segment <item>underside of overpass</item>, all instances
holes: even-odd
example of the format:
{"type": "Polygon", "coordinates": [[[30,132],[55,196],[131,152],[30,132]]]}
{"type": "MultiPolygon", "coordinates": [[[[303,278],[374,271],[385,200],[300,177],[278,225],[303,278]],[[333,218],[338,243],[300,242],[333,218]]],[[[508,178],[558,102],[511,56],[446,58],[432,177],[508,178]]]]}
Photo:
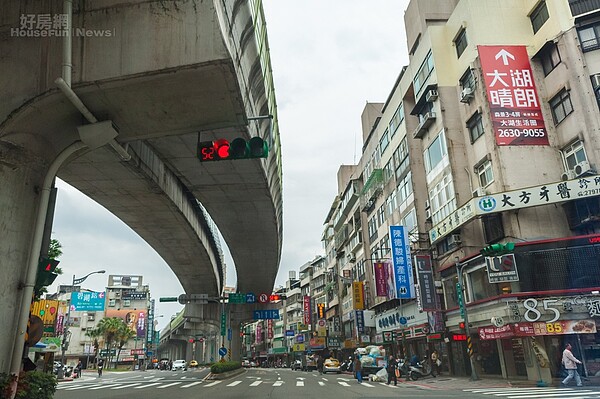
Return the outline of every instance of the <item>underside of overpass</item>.
{"type": "MultiPolygon", "coordinates": [[[[254,37],[255,18],[248,2],[144,1],[115,2],[74,0],[73,25],[94,29],[116,29],[112,37],[73,37],[73,90],[98,121],[111,120],[119,133],[117,140],[133,158],[125,162],[109,147],[76,152],[58,171],[58,176],[111,211],[145,239],[174,270],[186,292],[219,296],[223,283],[223,267],[213,234],[202,213],[206,209],[222,233],[230,249],[237,271],[239,292],[268,292],[273,288],[281,252],[282,228],[281,157],[275,104],[270,80],[270,67],[263,57],[269,46],[259,46],[254,37]],[[261,136],[271,147],[268,158],[202,163],[196,157],[197,140],[261,136]],[[271,118],[255,123],[248,118],[267,114],[271,118]]],[[[1,317],[10,333],[0,337],[0,371],[8,371],[13,343],[25,333],[18,328],[18,313],[30,300],[19,295],[32,262],[29,248],[44,176],[59,153],[80,140],[77,127],[89,123],[52,81],[61,74],[61,38],[20,39],[0,34],[3,69],[15,72],[0,77],[0,91],[12,94],[0,104],[0,177],[4,189],[0,193],[0,225],[5,239],[0,245],[8,278],[0,282],[1,317]]],[[[20,14],[61,13],[60,7],[50,10],[35,2],[23,6],[17,0],[8,2],[0,18],[0,26],[9,27],[18,22],[20,14]]]]}

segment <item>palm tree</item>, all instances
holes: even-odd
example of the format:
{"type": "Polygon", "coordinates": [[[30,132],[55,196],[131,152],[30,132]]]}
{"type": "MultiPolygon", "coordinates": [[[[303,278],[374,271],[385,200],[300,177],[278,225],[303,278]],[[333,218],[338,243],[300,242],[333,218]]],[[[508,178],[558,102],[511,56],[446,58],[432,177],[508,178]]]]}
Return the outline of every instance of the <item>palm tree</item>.
{"type": "Polygon", "coordinates": [[[85,335],[91,338],[92,340],[92,344],[94,348],[94,358],[98,360],[98,357],[100,345],[99,339],[102,335],[102,333],[96,328],[92,329],[87,330],[85,335]]]}
{"type": "MultiPolygon", "coordinates": [[[[106,317],[101,320],[97,324],[96,328],[101,335],[104,339],[106,349],[109,354],[109,361],[111,358],[110,353],[110,349],[113,345],[113,343],[117,341],[119,333],[123,326],[127,327],[123,319],[116,317],[106,318],[106,317]]],[[[104,367],[108,368],[108,364],[104,367]]]]}
{"type": "Polygon", "coordinates": [[[117,359],[119,359],[120,353],[124,345],[132,338],[136,337],[137,333],[137,332],[132,330],[124,323],[122,323],[122,325],[120,329],[117,334],[116,339],[117,346],[118,348],[117,359]]]}

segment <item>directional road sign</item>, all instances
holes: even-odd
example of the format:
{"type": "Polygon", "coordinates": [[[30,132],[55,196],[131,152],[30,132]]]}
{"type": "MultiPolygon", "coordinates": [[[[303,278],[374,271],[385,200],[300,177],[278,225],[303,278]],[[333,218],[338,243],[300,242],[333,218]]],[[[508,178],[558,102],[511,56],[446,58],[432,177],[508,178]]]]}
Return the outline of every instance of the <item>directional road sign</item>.
{"type": "Polygon", "coordinates": [[[159,300],[159,302],[177,302],[178,300],[178,298],[176,297],[160,297],[159,300]]]}
{"type": "Polygon", "coordinates": [[[279,309],[270,309],[266,310],[254,310],[253,312],[253,316],[254,320],[267,319],[279,319],[279,309]]]}
{"type": "Polygon", "coordinates": [[[224,357],[227,353],[227,349],[224,347],[220,347],[222,348],[219,348],[218,352],[221,357],[224,357]]]}
{"type": "Polygon", "coordinates": [[[256,297],[254,293],[247,293],[246,296],[246,303],[255,303],[256,301],[256,297]]]}

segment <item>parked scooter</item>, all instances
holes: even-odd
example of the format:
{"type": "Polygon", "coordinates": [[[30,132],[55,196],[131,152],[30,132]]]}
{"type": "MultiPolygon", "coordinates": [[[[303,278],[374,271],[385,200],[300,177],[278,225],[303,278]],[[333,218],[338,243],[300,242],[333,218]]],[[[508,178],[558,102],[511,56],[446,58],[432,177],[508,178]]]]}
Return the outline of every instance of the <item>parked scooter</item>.
{"type": "Polygon", "coordinates": [[[340,366],[340,370],[343,371],[352,372],[354,364],[351,356],[348,359],[343,362],[342,363],[340,366]]]}
{"type": "Polygon", "coordinates": [[[428,359],[424,359],[415,365],[409,365],[409,376],[414,382],[420,378],[430,375],[432,370],[428,359]]]}

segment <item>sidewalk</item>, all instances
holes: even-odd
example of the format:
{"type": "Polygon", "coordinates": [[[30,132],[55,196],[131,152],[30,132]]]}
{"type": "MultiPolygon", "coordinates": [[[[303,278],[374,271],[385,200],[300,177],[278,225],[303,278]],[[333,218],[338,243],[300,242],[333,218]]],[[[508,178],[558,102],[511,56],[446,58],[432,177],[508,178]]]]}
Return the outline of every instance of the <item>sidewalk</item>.
{"type": "MultiPolygon", "coordinates": [[[[471,381],[470,377],[458,377],[441,375],[436,378],[428,377],[414,381],[406,381],[402,378],[398,380],[398,385],[403,384],[419,386],[423,388],[439,390],[442,389],[453,389],[458,390],[474,388],[497,388],[520,387],[537,387],[537,381],[523,380],[508,380],[500,378],[488,377],[484,377],[476,381],[471,381]]],[[[584,386],[600,386],[600,379],[597,377],[592,377],[584,380],[584,386]]],[[[547,386],[556,387],[560,386],[561,379],[554,379],[551,381],[545,381],[547,386]]],[[[573,381],[570,386],[575,386],[573,381]]]]}

